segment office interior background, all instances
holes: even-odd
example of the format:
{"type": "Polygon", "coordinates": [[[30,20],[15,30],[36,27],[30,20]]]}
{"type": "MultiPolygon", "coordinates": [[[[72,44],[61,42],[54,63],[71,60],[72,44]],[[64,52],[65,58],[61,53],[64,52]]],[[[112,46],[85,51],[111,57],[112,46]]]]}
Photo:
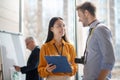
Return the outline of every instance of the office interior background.
{"type": "MultiPolygon", "coordinates": [[[[120,31],[120,4],[120,0],[0,0],[0,31],[5,31],[15,33],[20,33],[25,37],[30,35],[35,37],[37,41],[39,46],[41,47],[41,46],[45,41],[47,36],[48,24],[51,18],[55,16],[59,16],[63,18],[65,22],[67,30],[67,34],[70,41],[75,47],[77,52],[77,57],[79,57],[80,58],[83,54],[85,48],[85,44],[88,32],[88,28],[83,28],[81,23],[78,20],[78,18],[77,13],[75,9],[77,5],[82,3],[86,1],[88,1],[92,2],[96,5],[97,9],[97,18],[102,22],[106,24],[111,31],[112,32],[113,40],[113,44],[115,53],[116,61],[112,74],[113,75],[111,80],[119,80],[120,78],[120,36],[119,37],[120,31]]],[[[82,68],[83,70],[83,65],[79,64],[79,69],[77,74],[74,78],[74,80],[81,80],[81,77],[83,73],[82,68]]],[[[26,50],[26,61],[29,55],[29,51],[26,50]]]]}

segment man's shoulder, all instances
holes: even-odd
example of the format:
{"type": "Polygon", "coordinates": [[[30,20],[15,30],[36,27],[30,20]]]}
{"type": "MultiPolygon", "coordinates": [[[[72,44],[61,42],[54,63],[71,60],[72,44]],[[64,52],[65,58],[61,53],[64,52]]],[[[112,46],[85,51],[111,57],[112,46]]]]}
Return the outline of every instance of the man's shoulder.
{"type": "Polygon", "coordinates": [[[108,31],[106,32],[110,32],[110,30],[105,24],[101,23],[98,25],[97,26],[94,30],[94,31],[98,33],[99,32],[103,32],[101,33],[108,31]]]}
{"type": "Polygon", "coordinates": [[[101,29],[99,30],[104,29],[108,29],[108,26],[103,23],[99,23],[95,29],[101,29]]]}
{"type": "Polygon", "coordinates": [[[40,50],[39,46],[36,46],[34,50],[31,52],[35,53],[33,52],[39,52],[40,50]]]}
{"type": "Polygon", "coordinates": [[[40,50],[40,47],[38,46],[36,46],[35,49],[40,50]]]}

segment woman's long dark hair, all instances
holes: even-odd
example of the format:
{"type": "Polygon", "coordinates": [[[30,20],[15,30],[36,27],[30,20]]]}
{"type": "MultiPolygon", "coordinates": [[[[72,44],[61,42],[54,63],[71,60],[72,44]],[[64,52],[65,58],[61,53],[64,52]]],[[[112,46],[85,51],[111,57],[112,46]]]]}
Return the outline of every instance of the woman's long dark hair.
{"type": "MultiPolygon", "coordinates": [[[[50,20],[49,25],[49,26],[47,38],[45,42],[46,43],[52,40],[54,36],[52,31],[50,30],[52,26],[53,27],[56,21],[60,19],[60,20],[64,20],[60,17],[54,17],[50,20]]],[[[66,35],[66,33],[62,38],[67,42],[68,42],[66,35]]]]}

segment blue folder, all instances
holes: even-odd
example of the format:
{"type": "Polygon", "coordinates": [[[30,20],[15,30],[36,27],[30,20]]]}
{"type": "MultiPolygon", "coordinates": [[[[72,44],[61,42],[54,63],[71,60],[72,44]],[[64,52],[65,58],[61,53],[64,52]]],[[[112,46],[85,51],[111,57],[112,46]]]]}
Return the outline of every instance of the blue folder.
{"type": "Polygon", "coordinates": [[[70,64],[68,62],[67,58],[64,56],[45,56],[46,61],[47,59],[48,64],[51,64],[56,65],[56,69],[53,70],[53,73],[71,73],[72,71],[70,64]]]}

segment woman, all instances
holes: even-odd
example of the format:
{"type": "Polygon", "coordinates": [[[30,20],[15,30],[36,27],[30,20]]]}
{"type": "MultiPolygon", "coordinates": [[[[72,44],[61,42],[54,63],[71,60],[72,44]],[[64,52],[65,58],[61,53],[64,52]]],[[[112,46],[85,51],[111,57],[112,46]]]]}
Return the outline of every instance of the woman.
{"type": "Polygon", "coordinates": [[[74,48],[73,45],[71,45],[68,41],[66,37],[65,26],[63,19],[60,17],[54,17],[50,20],[49,25],[49,27],[47,39],[45,43],[45,44],[42,45],[40,53],[40,62],[38,68],[39,75],[42,77],[44,77],[48,80],[69,80],[70,78],[70,76],[75,75],[75,74],[77,71],[77,66],[74,61],[75,57],[76,57],[76,53],[74,48]],[[63,73],[57,72],[59,73],[55,73],[51,72],[56,68],[56,65],[48,64],[45,58],[45,56],[58,56],[58,55],[62,56],[66,56],[69,63],[71,67],[72,71],[71,73],[63,73]]]}

